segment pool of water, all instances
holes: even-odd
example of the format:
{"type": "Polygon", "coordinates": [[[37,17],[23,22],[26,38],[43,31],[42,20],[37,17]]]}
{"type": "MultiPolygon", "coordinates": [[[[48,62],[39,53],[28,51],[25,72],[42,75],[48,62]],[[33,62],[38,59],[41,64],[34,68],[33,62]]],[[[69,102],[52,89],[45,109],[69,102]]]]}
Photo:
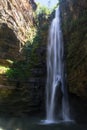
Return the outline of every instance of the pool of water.
{"type": "Polygon", "coordinates": [[[51,123],[53,124],[49,123],[43,123],[43,121],[38,118],[31,117],[29,118],[0,118],[0,130],[87,130],[87,125],[85,124],[86,125],[76,124],[77,123],[70,121],[72,122],[68,121],[70,122],[61,122],[51,123]]]}

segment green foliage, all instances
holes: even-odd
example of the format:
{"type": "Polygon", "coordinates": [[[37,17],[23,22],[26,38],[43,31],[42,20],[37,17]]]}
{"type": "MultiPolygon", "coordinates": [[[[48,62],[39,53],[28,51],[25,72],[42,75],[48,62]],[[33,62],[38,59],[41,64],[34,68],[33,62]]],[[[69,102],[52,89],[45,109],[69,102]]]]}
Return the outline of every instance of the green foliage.
{"type": "Polygon", "coordinates": [[[0,74],[2,74],[6,73],[9,69],[9,67],[4,66],[0,65],[0,74]]]}
{"type": "MultiPolygon", "coordinates": [[[[27,37],[28,40],[29,38],[29,43],[32,44],[33,42],[33,40],[36,35],[37,31],[36,27],[32,26],[34,27],[30,28],[28,32],[26,37],[27,37]]],[[[26,45],[27,47],[27,43],[26,41],[26,45]]]]}
{"type": "Polygon", "coordinates": [[[40,55],[41,49],[42,48],[44,48],[44,46],[47,42],[47,37],[48,33],[47,35],[49,24],[49,17],[51,13],[51,12],[48,8],[44,7],[43,7],[40,5],[38,5],[38,8],[35,13],[35,19],[34,17],[35,23],[36,26],[35,26],[30,29],[28,35],[27,33],[28,40],[23,48],[23,50],[22,51],[25,57],[26,58],[22,61],[14,62],[12,67],[6,72],[8,78],[11,79],[21,80],[25,80],[29,79],[29,77],[35,76],[32,71],[32,69],[34,69],[38,66],[40,65],[38,64],[42,64],[42,60],[45,60],[45,53],[43,58],[41,54],[40,55]]]}
{"type": "Polygon", "coordinates": [[[51,10],[46,7],[47,6],[41,6],[38,2],[37,7],[37,9],[35,13],[38,15],[40,14],[44,14],[48,15],[51,14],[51,10]]]}
{"type": "Polygon", "coordinates": [[[28,67],[25,61],[17,61],[19,62],[14,62],[12,67],[6,72],[7,77],[10,79],[20,80],[24,79],[24,80],[28,78],[29,77],[28,68],[28,67]]]}
{"type": "Polygon", "coordinates": [[[35,22],[38,28],[42,25],[44,21],[48,20],[50,15],[51,15],[52,12],[53,11],[44,6],[41,6],[39,3],[37,6],[37,10],[35,11],[35,15],[34,16],[35,22]]]}
{"type": "Polygon", "coordinates": [[[25,57],[26,61],[26,62],[29,66],[31,68],[35,65],[33,64],[38,64],[39,59],[37,58],[39,58],[37,53],[37,49],[38,49],[40,45],[38,44],[42,41],[42,37],[41,39],[40,35],[41,34],[37,35],[36,36],[33,40],[33,42],[31,45],[29,41],[27,41],[27,43],[23,49],[24,54],[26,58],[25,57]]]}

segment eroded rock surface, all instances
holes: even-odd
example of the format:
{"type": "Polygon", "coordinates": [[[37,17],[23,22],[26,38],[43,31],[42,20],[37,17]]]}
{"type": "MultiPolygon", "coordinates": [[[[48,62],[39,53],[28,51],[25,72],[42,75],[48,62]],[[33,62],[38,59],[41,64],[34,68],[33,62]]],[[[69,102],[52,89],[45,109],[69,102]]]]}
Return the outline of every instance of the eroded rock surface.
{"type": "Polygon", "coordinates": [[[66,52],[67,71],[68,79],[69,91],[73,93],[74,93],[82,98],[87,98],[87,0],[60,0],[60,5],[62,21],[63,32],[64,36],[66,52]]]}
{"type": "Polygon", "coordinates": [[[5,0],[0,0],[0,57],[3,58],[11,58],[15,59],[20,55],[18,55],[20,50],[21,50],[22,45],[23,45],[25,41],[26,43],[28,33],[33,25],[33,10],[32,6],[35,5],[34,1],[31,0],[5,0]],[[31,2],[31,1],[32,1],[32,5],[31,2]]]}

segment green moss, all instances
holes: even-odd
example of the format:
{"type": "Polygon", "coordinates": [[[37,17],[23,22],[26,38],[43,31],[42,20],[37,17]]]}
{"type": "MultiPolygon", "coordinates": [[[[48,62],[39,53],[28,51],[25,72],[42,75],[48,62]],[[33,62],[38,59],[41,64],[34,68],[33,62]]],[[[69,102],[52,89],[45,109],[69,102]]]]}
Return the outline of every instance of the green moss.
{"type": "Polygon", "coordinates": [[[0,65],[0,74],[5,74],[10,68],[5,66],[0,65]]]}
{"type": "Polygon", "coordinates": [[[71,5],[64,5],[67,3],[61,3],[61,8],[62,22],[62,26],[63,30],[65,47],[66,55],[67,74],[68,78],[67,77],[68,82],[69,90],[71,93],[74,93],[82,98],[83,97],[87,98],[87,87],[86,89],[87,83],[87,9],[85,5],[84,6],[85,1],[82,6],[81,3],[77,1],[73,0],[75,1],[71,0],[73,1],[69,2],[71,5]],[[78,5],[78,9],[77,7],[78,5]]]}

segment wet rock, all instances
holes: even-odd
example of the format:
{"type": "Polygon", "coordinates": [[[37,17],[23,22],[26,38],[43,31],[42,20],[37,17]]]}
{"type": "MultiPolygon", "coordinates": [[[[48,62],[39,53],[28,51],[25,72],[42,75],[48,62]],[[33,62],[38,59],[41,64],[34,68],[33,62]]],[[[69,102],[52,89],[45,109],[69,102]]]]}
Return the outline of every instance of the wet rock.
{"type": "Polygon", "coordinates": [[[87,2],[86,0],[80,1],[82,0],[60,0],[60,6],[61,14],[62,26],[64,39],[65,47],[66,62],[67,70],[67,74],[69,90],[70,92],[75,94],[80,97],[85,99],[86,97],[87,99],[87,87],[86,89],[87,83],[87,73],[86,75],[87,69],[86,70],[87,62],[87,49],[86,51],[87,45],[87,2]]]}

